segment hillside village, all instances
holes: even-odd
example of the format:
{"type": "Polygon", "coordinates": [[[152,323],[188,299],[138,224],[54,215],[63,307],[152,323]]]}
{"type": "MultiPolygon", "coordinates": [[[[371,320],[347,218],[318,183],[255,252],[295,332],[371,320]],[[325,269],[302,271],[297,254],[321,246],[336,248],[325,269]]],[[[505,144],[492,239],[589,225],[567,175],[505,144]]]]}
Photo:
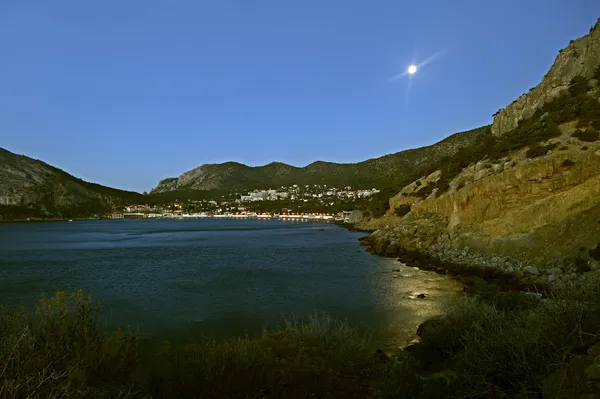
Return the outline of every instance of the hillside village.
{"type": "Polygon", "coordinates": [[[314,219],[349,220],[352,211],[338,211],[318,212],[312,211],[305,205],[309,202],[318,206],[328,208],[351,203],[356,200],[367,198],[381,191],[377,189],[354,189],[350,186],[339,188],[323,185],[299,185],[295,184],[290,186],[282,186],[276,189],[259,189],[243,193],[233,193],[222,195],[218,198],[197,200],[185,199],[158,205],[140,204],[132,204],[123,208],[122,212],[118,212],[105,216],[112,219],[131,218],[191,217],[237,217],[241,218],[256,217],[300,217],[314,219]]]}

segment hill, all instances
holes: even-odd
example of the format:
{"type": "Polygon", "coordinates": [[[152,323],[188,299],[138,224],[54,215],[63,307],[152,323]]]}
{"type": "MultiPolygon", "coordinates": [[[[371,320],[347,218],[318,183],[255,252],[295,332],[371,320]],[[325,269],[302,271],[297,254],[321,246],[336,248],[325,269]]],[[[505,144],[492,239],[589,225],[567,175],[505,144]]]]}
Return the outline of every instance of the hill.
{"type": "Polygon", "coordinates": [[[323,184],[335,186],[350,186],[360,188],[389,187],[418,171],[426,170],[437,163],[443,158],[454,154],[462,148],[469,147],[483,137],[491,135],[489,125],[481,128],[455,134],[431,146],[403,151],[353,164],[342,164],[318,161],[303,167],[296,167],[282,163],[274,162],[264,166],[252,167],[234,162],[219,164],[204,164],[175,178],[164,179],[152,190],[153,194],[174,191],[197,190],[201,191],[218,190],[224,191],[273,187],[295,184],[323,184]]]}
{"type": "Polygon", "coordinates": [[[0,148],[0,214],[0,218],[5,220],[31,218],[61,218],[88,217],[96,214],[109,212],[120,205],[130,202],[142,202],[144,197],[138,193],[115,189],[84,181],[39,160],[16,154],[0,148]]]}

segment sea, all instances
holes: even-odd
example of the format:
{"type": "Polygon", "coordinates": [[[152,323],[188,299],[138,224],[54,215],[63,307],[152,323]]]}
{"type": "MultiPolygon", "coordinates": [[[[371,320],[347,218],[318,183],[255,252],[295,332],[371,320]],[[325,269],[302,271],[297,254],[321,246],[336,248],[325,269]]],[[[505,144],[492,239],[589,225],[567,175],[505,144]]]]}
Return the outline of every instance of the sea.
{"type": "Polygon", "coordinates": [[[291,319],[306,320],[312,316],[326,314],[366,331],[384,347],[399,347],[414,339],[417,326],[426,319],[440,312],[460,294],[461,286],[450,278],[404,265],[393,259],[372,256],[357,241],[364,233],[351,232],[333,224],[271,220],[185,219],[139,220],[92,220],[65,222],[0,223],[0,304],[5,307],[18,306],[32,307],[36,300],[60,290],[73,291],[81,289],[102,303],[101,323],[107,326],[138,329],[141,336],[153,339],[189,340],[206,335],[221,339],[259,332],[265,328],[276,328],[291,319]]]}

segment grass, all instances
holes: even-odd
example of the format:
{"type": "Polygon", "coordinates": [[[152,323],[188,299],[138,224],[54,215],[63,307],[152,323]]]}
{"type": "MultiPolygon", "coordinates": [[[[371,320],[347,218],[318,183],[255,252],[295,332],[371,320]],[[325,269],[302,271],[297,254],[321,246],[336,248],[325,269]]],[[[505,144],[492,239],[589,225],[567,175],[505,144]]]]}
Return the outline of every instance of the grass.
{"type": "MultiPolygon", "coordinates": [[[[591,271],[586,279],[558,283],[546,291],[546,299],[539,299],[516,292],[507,292],[482,282],[476,284],[477,295],[462,298],[452,304],[443,314],[424,323],[419,329],[421,341],[396,358],[375,357],[368,339],[346,323],[322,314],[315,314],[306,321],[286,320],[277,330],[266,330],[256,335],[221,341],[201,337],[194,343],[177,345],[167,342],[156,344],[151,343],[143,350],[136,332],[109,332],[97,322],[101,306],[80,291],[69,295],[63,292],[37,302],[35,310],[5,309],[0,313],[0,398],[293,398],[316,397],[361,398],[423,398],[508,397],[544,394],[556,397],[550,376],[564,368],[600,339],[600,277],[591,271]]],[[[595,388],[583,382],[576,387],[578,394],[592,393],[595,388]]]]}

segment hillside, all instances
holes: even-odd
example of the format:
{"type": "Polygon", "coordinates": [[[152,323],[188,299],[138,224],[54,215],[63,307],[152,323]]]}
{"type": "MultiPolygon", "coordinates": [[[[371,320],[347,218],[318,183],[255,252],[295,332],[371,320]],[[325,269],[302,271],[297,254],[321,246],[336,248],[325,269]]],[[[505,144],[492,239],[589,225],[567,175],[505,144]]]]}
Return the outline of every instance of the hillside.
{"type": "Polygon", "coordinates": [[[115,207],[128,202],[139,202],[144,198],[141,194],[109,188],[96,184],[86,182],[41,161],[12,153],[0,147],[0,214],[0,218],[5,220],[29,218],[59,218],[88,217],[98,213],[110,212],[115,207]]]}
{"type": "Polygon", "coordinates": [[[493,133],[484,145],[466,148],[400,189],[389,201],[389,209],[384,217],[363,221],[362,228],[379,229],[371,238],[372,249],[376,252],[394,255],[415,252],[450,262],[494,269],[508,273],[525,274],[528,278],[549,281],[565,277],[564,272],[581,272],[600,267],[600,52],[600,24],[596,24],[589,34],[572,42],[557,58],[555,63],[540,85],[496,115],[492,129],[493,133]],[[566,81],[557,87],[549,82],[566,81]],[[553,272],[544,275],[545,268],[553,272]],[[578,57],[571,55],[577,49],[578,57]]]}
{"type": "Polygon", "coordinates": [[[274,162],[264,166],[252,167],[233,162],[218,164],[205,164],[187,172],[176,178],[163,179],[151,193],[162,193],[179,190],[229,190],[263,188],[295,184],[325,184],[335,186],[350,186],[359,188],[388,187],[403,181],[417,171],[425,170],[438,163],[441,159],[454,154],[462,148],[471,146],[481,138],[490,134],[489,126],[455,134],[433,145],[416,149],[412,149],[353,164],[341,164],[319,161],[313,163],[305,167],[296,167],[281,163],[274,162]]]}

